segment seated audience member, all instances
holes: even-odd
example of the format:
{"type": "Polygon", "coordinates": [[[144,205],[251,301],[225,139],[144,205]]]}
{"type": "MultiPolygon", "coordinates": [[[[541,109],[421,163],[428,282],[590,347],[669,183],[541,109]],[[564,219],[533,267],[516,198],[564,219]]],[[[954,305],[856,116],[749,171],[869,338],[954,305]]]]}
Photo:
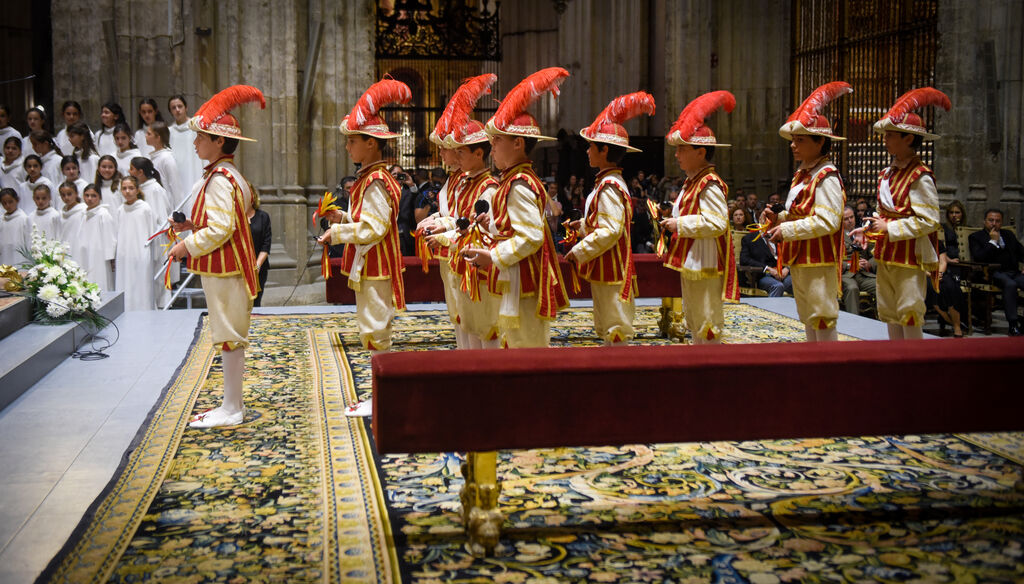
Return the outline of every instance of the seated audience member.
{"type": "Polygon", "coordinates": [[[783,267],[777,270],[777,245],[764,237],[759,237],[760,232],[751,232],[744,236],[741,242],[740,265],[760,268],[762,272],[757,284],[758,288],[767,292],[770,297],[779,297],[786,293],[792,294],[793,290],[789,267],[783,267]]]}
{"type": "Polygon", "coordinates": [[[770,194],[767,201],[767,206],[772,206],[783,203],[781,197],[778,192],[770,194]]]}
{"type": "Polygon", "coordinates": [[[876,263],[872,255],[874,245],[869,242],[866,249],[859,246],[850,235],[851,231],[856,228],[856,211],[850,206],[846,206],[843,212],[842,225],[845,247],[845,255],[842,267],[842,300],[841,305],[843,310],[855,314],[860,314],[859,306],[860,292],[865,292],[873,295],[876,291],[876,263]],[[857,261],[856,270],[851,262],[857,261]]]}
{"type": "Polygon", "coordinates": [[[939,292],[934,290],[930,282],[926,288],[926,305],[933,308],[939,314],[940,335],[946,322],[952,325],[954,338],[962,338],[961,314],[966,308],[965,297],[960,286],[960,279],[956,270],[948,270],[949,264],[948,251],[943,240],[939,238],[939,292]]]}
{"type": "Polygon", "coordinates": [[[959,250],[959,243],[957,238],[956,227],[965,225],[966,211],[962,203],[954,199],[947,207],[945,213],[946,223],[942,225],[943,229],[943,235],[948,261],[954,262],[958,262],[960,257],[959,250]]]}
{"type": "Polygon", "coordinates": [[[741,207],[736,207],[730,204],[729,208],[730,226],[733,232],[746,232],[746,226],[750,224],[749,217],[745,209],[741,207]]]}
{"type": "Polygon", "coordinates": [[[1024,274],[1021,273],[1020,264],[1024,259],[1024,248],[1011,231],[1002,229],[1003,213],[998,209],[990,209],[985,213],[984,228],[968,236],[972,260],[985,263],[998,264],[999,268],[991,272],[993,284],[1002,288],[1005,315],[1009,325],[1009,336],[1020,336],[1022,332],[1017,312],[1017,292],[1024,289],[1024,274]]]}
{"type": "Polygon", "coordinates": [[[746,194],[746,199],[745,203],[747,212],[750,217],[758,217],[762,208],[757,195],[754,191],[746,194]]]}

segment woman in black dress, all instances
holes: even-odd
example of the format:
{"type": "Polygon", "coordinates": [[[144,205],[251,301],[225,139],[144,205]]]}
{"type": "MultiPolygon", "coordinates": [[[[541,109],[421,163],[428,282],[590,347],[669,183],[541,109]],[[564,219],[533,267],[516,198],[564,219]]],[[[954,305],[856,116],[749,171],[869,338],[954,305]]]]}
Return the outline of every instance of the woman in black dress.
{"type": "Polygon", "coordinates": [[[254,301],[254,307],[261,307],[261,301],[269,270],[269,264],[268,260],[272,237],[270,216],[265,212],[259,209],[259,197],[256,189],[252,189],[253,200],[247,209],[247,215],[249,222],[255,251],[257,255],[256,264],[258,270],[259,286],[259,291],[254,301]]]}

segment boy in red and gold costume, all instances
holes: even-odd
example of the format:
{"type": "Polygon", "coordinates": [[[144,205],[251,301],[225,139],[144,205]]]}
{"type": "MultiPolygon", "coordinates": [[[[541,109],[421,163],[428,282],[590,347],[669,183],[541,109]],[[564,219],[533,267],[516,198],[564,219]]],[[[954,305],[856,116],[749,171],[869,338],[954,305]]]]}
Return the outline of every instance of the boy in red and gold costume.
{"type": "Polygon", "coordinates": [[[265,107],[264,97],[257,88],[245,86],[233,86],[220,92],[203,105],[188,124],[196,133],[194,145],[199,158],[208,162],[203,180],[197,183],[191,217],[183,222],[171,222],[175,232],[190,230],[191,234],[173,246],[169,253],[176,259],[187,258],[188,270],[200,275],[208,308],[211,340],[221,352],[224,383],[223,401],[220,407],[195,415],[190,423],[190,427],[203,428],[238,425],[244,420],[243,389],[245,351],[253,301],[259,290],[255,253],[246,211],[253,197],[249,183],[234,165],[234,153],[240,141],[256,141],[242,135],[238,120],[227,111],[241,103],[256,102],[265,107]]]}
{"type": "Polygon", "coordinates": [[[717,142],[712,130],[704,124],[705,118],[721,108],[730,113],[735,107],[735,97],[729,91],[713,91],[698,97],[685,107],[666,138],[668,144],[676,147],[676,160],[687,177],[672,209],[672,217],[661,221],[662,228],[673,234],[664,266],[680,272],[683,305],[686,324],[691,333],[694,344],[719,344],[722,340],[724,324],[723,301],[739,302],[739,290],[736,274],[736,263],[730,234],[727,205],[728,188],[711,162],[715,148],[731,146],[717,142]]]}
{"type": "MultiPolygon", "coordinates": [[[[441,115],[429,139],[439,147],[442,159],[449,173],[447,181],[438,194],[438,211],[424,219],[416,228],[420,236],[429,235],[428,240],[435,255],[439,260],[439,269],[444,287],[446,304],[456,335],[457,349],[480,348],[479,339],[474,339],[458,309],[458,297],[461,283],[460,274],[455,271],[457,264],[465,264],[450,247],[457,236],[456,221],[461,217],[470,217],[465,213],[466,185],[468,178],[457,151],[460,145],[452,139],[457,126],[464,124],[480,96],[490,92],[490,87],[498,78],[493,74],[485,74],[467,80],[455,92],[441,115]]],[[[468,205],[471,212],[473,202],[468,205]]]]}
{"type": "MultiPolygon", "coordinates": [[[[332,211],[326,215],[332,224],[329,231],[318,240],[323,245],[346,244],[340,272],[348,277],[349,287],[355,292],[357,325],[361,344],[370,351],[389,351],[392,341],[392,323],[396,310],[405,310],[403,268],[398,235],[397,218],[401,192],[400,186],[388,171],[382,155],[387,140],[397,137],[377,115],[380,108],[392,102],[407,103],[411,98],[411,91],[404,83],[390,79],[377,82],[367,89],[350,113],[341,121],[340,130],[346,137],[346,150],[354,163],[361,165],[351,191],[348,211],[332,211]]],[[[346,409],[346,415],[370,416],[370,400],[346,409]]]]}
{"type": "Polygon", "coordinates": [[[878,195],[878,215],[867,218],[871,226],[854,231],[859,237],[861,233],[875,242],[874,252],[877,263],[877,292],[878,318],[887,324],[890,339],[921,339],[925,309],[925,297],[928,272],[936,279],[939,264],[937,232],[941,226],[937,191],[931,170],[921,162],[916,152],[924,140],[936,140],[939,136],[927,132],[921,117],[911,111],[919,107],[939,106],[948,111],[952,107],[949,98],[938,90],[928,87],[911,90],[900,97],[886,115],[873,125],[875,132],[883,134],[886,147],[893,159],[891,165],[880,173],[878,195]]]}
{"type": "Polygon", "coordinates": [[[568,75],[566,69],[551,67],[530,75],[510,91],[484,129],[490,137],[493,161],[503,173],[491,207],[495,242],[490,248],[472,247],[465,249],[463,254],[469,264],[478,269],[498,268],[497,287],[502,293],[498,324],[506,347],[548,347],[550,340],[550,323],[560,309],[568,306],[568,299],[563,286],[554,243],[543,214],[547,199],[546,189],[534,172],[528,156],[538,141],[555,139],[542,135],[537,120],[525,110],[535,100],[549,91],[557,95],[559,83],[568,75]]]}
{"type": "Polygon", "coordinates": [[[834,133],[828,120],[820,112],[832,99],[853,91],[848,83],[837,81],[820,86],[808,97],[779,130],[781,136],[790,141],[794,158],[800,165],[792,181],[783,211],[777,213],[768,208],[762,214],[761,221],[772,224],[766,235],[773,242],[780,243],[780,264],[790,266],[794,293],[799,319],[803,322],[808,342],[837,341],[836,326],[842,262],[844,257],[841,222],[846,195],[838,169],[828,158],[833,140],[846,140],[834,133]]]}
{"type": "Polygon", "coordinates": [[[643,113],[653,115],[655,107],[653,95],[643,92],[637,92],[614,99],[588,128],[581,130],[580,135],[590,143],[587,152],[589,164],[598,170],[594,189],[585,200],[583,218],[570,224],[570,228],[580,228],[583,237],[565,256],[577,265],[581,276],[590,283],[593,302],[593,314],[595,330],[606,346],[625,345],[634,335],[633,321],[635,309],[636,277],[632,258],[630,234],[632,211],[630,192],[618,165],[625,153],[641,151],[629,145],[627,132],[621,124],[643,113]]]}

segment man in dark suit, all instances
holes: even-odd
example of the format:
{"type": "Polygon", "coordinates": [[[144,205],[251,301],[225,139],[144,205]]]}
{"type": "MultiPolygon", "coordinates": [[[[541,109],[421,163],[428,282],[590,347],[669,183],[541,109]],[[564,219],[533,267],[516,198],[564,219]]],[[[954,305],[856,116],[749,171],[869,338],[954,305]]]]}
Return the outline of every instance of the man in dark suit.
{"type": "Polygon", "coordinates": [[[1020,269],[1020,264],[1024,259],[1024,247],[1009,230],[1001,229],[1003,217],[1002,211],[998,209],[989,209],[985,215],[984,228],[970,235],[969,242],[972,260],[985,263],[998,264],[999,268],[992,272],[993,283],[1002,288],[1005,314],[1009,324],[1009,335],[1020,336],[1022,332],[1017,313],[1017,290],[1024,290],[1024,276],[1020,269]]]}
{"type": "Polygon", "coordinates": [[[793,289],[788,267],[782,267],[781,272],[776,268],[778,251],[776,245],[764,237],[758,238],[759,232],[751,232],[744,236],[741,243],[740,265],[755,267],[762,270],[758,283],[758,288],[766,291],[770,297],[781,297],[785,291],[792,294],[793,289]]]}

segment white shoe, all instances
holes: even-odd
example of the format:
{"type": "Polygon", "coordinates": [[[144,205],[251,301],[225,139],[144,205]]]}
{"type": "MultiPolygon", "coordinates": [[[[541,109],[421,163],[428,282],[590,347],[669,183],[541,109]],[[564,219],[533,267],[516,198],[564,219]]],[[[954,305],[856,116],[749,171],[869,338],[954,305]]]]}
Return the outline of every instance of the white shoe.
{"type": "Polygon", "coordinates": [[[209,428],[227,426],[234,426],[242,423],[244,416],[244,410],[234,413],[225,413],[222,408],[215,408],[194,416],[192,422],[188,425],[193,428],[209,428]]]}
{"type": "Polygon", "coordinates": [[[349,417],[370,417],[372,414],[372,399],[366,399],[354,405],[347,407],[344,414],[349,417]]]}

